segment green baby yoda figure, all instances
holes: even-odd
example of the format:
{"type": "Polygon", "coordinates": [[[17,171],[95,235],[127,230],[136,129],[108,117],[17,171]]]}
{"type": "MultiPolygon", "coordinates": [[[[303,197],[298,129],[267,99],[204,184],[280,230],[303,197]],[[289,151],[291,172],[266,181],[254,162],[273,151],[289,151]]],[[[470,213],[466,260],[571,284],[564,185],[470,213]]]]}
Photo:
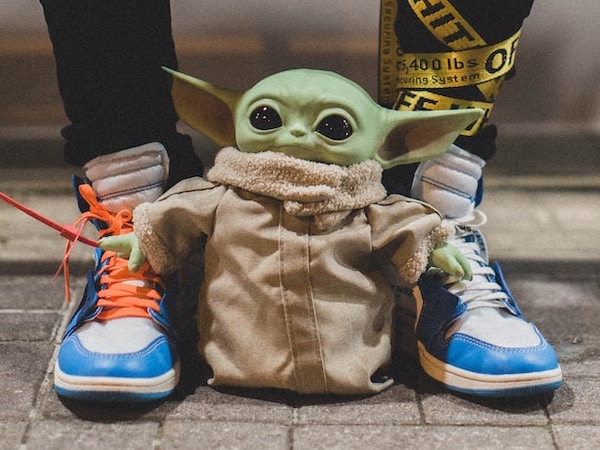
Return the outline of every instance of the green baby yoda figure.
{"type": "Polygon", "coordinates": [[[470,268],[458,250],[444,243],[451,233],[433,207],[398,195],[387,195],[381,183],[381,169],[440,156],[464,128],[482,116],[479,110],[404,112],[381,108],[360,86],[334,73],[298,68],[269,76],[245,92],[227,90],[174,71],[173,99],[177,112],[185,122],[223,147],[205,178],[183,180],[154,203],[145,203],[134,209],[134,233],[104,239],[100,246],[130,256],[130,270],[136,271],[146,259],[157,273],[166,274],[179,269],[193,243],[205,236],[205,274],[198,301],[199,350],[212,369],[211,385],[281,388],[303,393],[363,394],[379,392],[394,382],[385,371],[391,360],[394,294],[380,269],[391,263],[408,286],[416,282],[429,263],[457,277],[470,277],[470,268]]]}

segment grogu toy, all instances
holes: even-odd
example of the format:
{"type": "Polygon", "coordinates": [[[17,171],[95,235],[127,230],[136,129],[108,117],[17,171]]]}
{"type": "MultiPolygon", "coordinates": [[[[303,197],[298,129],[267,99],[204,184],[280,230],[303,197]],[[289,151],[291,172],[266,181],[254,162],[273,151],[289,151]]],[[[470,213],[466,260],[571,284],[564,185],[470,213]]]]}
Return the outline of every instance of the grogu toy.
{"type": "Polygon", "coordinates": [[[336,74],[319,70],[295,69],[271,75],[244,92],[223,89],[174,71],[173,99],[178,114],[188,124],[223,147],[205,178],[190,178],[173,187],[154,203],[144,203],[134,210],[134,233],[103,239],[101,247],[130,255],[130,270],[136,271],[146,259],[159,275],[179,270],[194,243],[206,236],[204,278],[198,301],[199,351],[212,369],[211,385],[279,388],[305,393],[365,394],[379,392],[394,382],[386,370],[391,360],[394,295],[381,270],[391,263],[404,283],[413,284],[430,263],[457,277],[469,277],[469,266],[459,252],[444,242],[451,233],[433,207],[398,195],[387,195],[381,183],[381,169],[440,156],[464,128],[481,117],[481,110],[402,112],[379,107],[360,86],[336,74]]]}

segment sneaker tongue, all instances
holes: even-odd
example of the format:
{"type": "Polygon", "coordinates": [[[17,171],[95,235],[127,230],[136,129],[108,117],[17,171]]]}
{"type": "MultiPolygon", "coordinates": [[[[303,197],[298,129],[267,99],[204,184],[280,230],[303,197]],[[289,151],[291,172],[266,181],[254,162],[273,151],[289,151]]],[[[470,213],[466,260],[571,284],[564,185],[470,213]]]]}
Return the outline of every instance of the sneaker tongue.
{"type": "Polygon", "coordinates": [[[123,209],[133,210],[139,204],[156,200],[163,192],[163,186],[167,179],[169,160],[166,149],[162,144],[155,142],[97,157],[87,163],[84,167],[86,174],[96,194],[104,208],[113,213],[117,213],[123,209]]]}
{"type": "Polygon", "coordinates": [[[460,226],[472,229],[476,229],[484,225],[487,221],[487,216],[482,212],[476,209],[471,209],[469,213],[462,217],[453,219],[451,220],[456,223],[460,226]]]}

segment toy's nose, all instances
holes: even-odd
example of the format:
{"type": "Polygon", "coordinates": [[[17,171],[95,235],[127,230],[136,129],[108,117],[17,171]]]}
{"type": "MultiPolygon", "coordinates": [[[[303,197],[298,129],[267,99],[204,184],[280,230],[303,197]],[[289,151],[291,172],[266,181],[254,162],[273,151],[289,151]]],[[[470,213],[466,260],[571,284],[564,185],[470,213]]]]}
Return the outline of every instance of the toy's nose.
{"type": "Polygon", "coordinates": [[[297,138],[302,137],[307,135],[308,131],[305,126],[299,123],[295,123],[297,124],[293,124],[290,128],[290,134],[297,138]]]}

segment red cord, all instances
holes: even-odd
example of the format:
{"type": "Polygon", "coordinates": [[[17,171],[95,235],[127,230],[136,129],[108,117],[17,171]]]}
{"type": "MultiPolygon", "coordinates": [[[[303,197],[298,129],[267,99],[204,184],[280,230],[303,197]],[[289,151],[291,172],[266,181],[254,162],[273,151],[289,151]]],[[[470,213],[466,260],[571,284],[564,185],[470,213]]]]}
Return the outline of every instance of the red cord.
{"type": "Polygon", "coordinates": [[[29,208],[23,205],[0,191],[0,199],[1,199],[24,212],[30,216],[50,227],[60,232],[60,235],[71,241],[75,241],[77,240],[87,245],[94,247],[98,247],[98,243],[91,239],[81,236],[81,229],[69,224],[62,226],[48,218],[29,208]]]}

